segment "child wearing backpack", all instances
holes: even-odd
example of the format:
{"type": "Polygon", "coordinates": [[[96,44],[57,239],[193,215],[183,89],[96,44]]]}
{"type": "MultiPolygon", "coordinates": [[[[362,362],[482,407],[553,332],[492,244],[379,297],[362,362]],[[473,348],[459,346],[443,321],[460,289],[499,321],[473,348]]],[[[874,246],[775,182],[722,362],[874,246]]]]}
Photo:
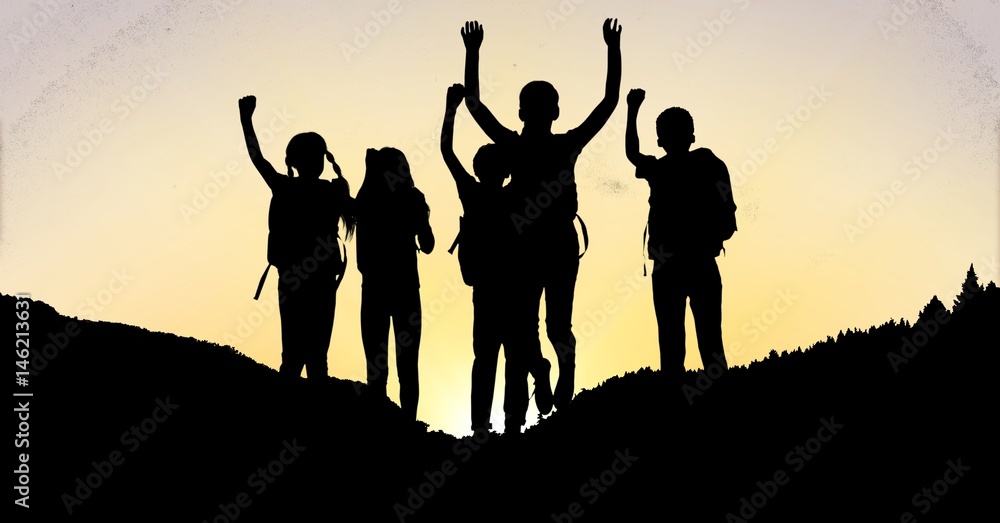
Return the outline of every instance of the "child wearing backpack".
{"type": "Polygon", "coordinates": [[[511,219],[529,247],[525,251],[526,265],[544,287],[546,312],[546,334],[556,352],[559,373],[554,392],[555,409],[565,408],[572,399],[575,390],[576,338],[572,330],[573,304],[580,263],[579,242],[574,223],[578,209],[575,164],[584,147],[594,138],[609,119],[618,103],[622,69],[621,46],[621,27],[616,19],[605,19],[602,30],[607,49],[607,72],[603,98],[580,125],[564,133],[554,133],[552,127],[560,115],[559,94],[553,85],[544,81],[531,81],[520,91],[518,116],[523,124],[521,132],[505,128],[485,105],[479,95],[479,55],[484,36],[483,26],[475,21],[467,22],[460,32],[466,49],[465,73],[466,105],[478,125],[491,140],[504,148],[512,162],[510,190],[518,195],[519,208],[511,213],[511,219]]]}
{"type": "Polygon", "coordinates": [[[349,210],[351,197],[348,183],[322,137],[314,132],[298,134],[291,139],[286,149],[287,176],[281,175],[262,155],[252,121],[257,99],[253,95],[239,99],[240,116],[246,144],[252,162],[272,192],[268,221],[269,225],[267,256],[269,264],[262,277],[255,298],[259,297],[268,270],[272,264],[278,269],[280,279],[278,284],[282,347],[281,375],[298,378],[305,367],[309,381],[324,381],[328,376],[327,358],[334,320],[337,290],[343,277],[346,260],[341,254],[338,235],[340,222],[344,224],[348,240],[354,232],[355,221],[349,210]],[[320,179],[326,161],[330,161],[337,176],[333,181],[320,179]]]}
{"type": "Polygon", "coordinates": [[[728,369],[722,338],[722,284],[716,258],[723,249],[723,243],[736,232],[735,209],[728,170],[724,162],[706,148],[689,150],[695,140],[693,119],[685,109],[675,107],[664,110],[656,120],[657,143],[666,153],[662,158],[641,154],[637,129],[637,115],[646,93],[640,89],[632,89],[627,96],[628,114],[626,133],[626,155],[636,169],[636,177],[647,181],[650,188],[648,230],[649,234],[648,255],[654,262],[652,281],[654,307],[659,333],[661,369],[669,379],[680,380],[684,372],[685,346],[684,322],[686,303],[689,297],[702,363],[706,368],[714,362],[728,369]]]}
{"type": "Polygon", "coordinates": [[[430,211],[423,194],[415,187],[407,160],[401,151],[393,148],[367,149],[365,178],[356,198],[354,211],[357,218],[357,266],[362,275],[361,332],[367,363],[368,392],[374,397],[385,397],[388,374],[387,357],[390,320],[394,331],[397,371],[400,387],[400,405],[405,416],[415,421],[419,396],[418,358],[422,325],[417,262],[417,250],[430,255],[434,246],[434,238],[429,222],[430,211]]]}
{"type": "Polygon", "coordinates": [[[489,430],[498,358],[501,344],[505,353],[505,432],[518,433],[526,421],[528,402],[526,379],[529,372],[535,377],[535,398],[540,413],[547,414],[552,410],[553,397],[549,377],[550,363],[542,357],[538,331],[538,303],[542,287],[513,265],[522,257],[514,255],[519,239],[509,218],[514,206],[512,195],[502,186],[511,171],[503,149],[495,144],[483,145],[473,159],[475,179],[462,166],[453,149],[453,132],[456,110],[465,98],[464,87],[459,83],[448,88],[445,118],[441,135],[441,149],[444,160],[455,181],[464,212],[457,244],[464,282],[473,287],[474,322],[473,327],[473,362],[471,399],[472,431],[489,430]]]}

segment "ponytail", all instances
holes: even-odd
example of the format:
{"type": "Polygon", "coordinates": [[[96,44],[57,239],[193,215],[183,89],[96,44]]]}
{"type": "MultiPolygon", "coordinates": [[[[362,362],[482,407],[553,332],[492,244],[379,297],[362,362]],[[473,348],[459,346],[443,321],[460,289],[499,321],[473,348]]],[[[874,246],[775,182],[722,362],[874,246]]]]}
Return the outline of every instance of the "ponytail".
{"type": "MultiPolygon", "coordinates": [[[[332,165],[334,170],[339,177],[343,178],[342,171],[340,167],[336,162],[334,156],[328,150],[325,153],[326,158],[330,161],[332,165]]],[[[346,178],[345,181],[346,184],[346,178]]]]}
{"type": "Polygon", "coordinates": [[[339,178],[332,180],[332,184],[343,184],[342,192],[344,199],[340,207],[342,210],[341,219],[344,223],[346,232],[345,237],[348,240],[353,236],[356,226],[357,221],[351,208],[350,201],[351,200],[349,183],[343,174],[341,168],[337,163],[331,152],[327,151],[325,153],[326,158],[331,164],[339,178]]]}

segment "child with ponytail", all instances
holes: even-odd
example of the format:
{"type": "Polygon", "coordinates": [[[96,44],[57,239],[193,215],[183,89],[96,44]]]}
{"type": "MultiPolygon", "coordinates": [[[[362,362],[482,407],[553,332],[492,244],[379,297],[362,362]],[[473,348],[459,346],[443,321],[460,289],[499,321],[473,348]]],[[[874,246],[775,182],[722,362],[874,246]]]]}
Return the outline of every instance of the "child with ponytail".
{"type": "Polygon", "coordinates": [[[397,370],[400,387],[400,407],[407,418],[416,419],[419,394],[418,357],[422,325],[417,258],[417,250],[429,255],[434,248],[434,238],[429,222],[429,208],[422,192],[415,187],[407,160],[400,150],[387,148],[367,150],[365,177],[356,199],[356,214],[358,222],[357,261],[362,278],[361,323],[362,340],[367,362],[367,379],[369,396],[385,397],[388,373],[387,356],[390,321],[394,333],[397,370]]]}
{"type": "MultiPolygon", "coordinates": [[[[352,203],[348,183],[322,137],[314,132],[298,134],[291,139],[286,149],[287,176],[279,174],[269,162],[263,158],[252,122],[256,101],[254,95],[239,99],[240,116],[246,143],[252,162],[272,192],[268,221],[269,227],[267,255],[269,266],[277,267],[280,277],[278,284],[282,347],[282,361],[279,373],[289,377],[300,377],[304,366],[310,381],[323,381],[328,377],[327,354],[331,338],[336,304],[336,292],[342,280],[347,261],[339,242],[339,225],[343,223],[347,240],[354,234],[355,218],[350,210],[352,203]],[[329,181],[320,179],[326,161],[330,161],[337,177],[329,181]]],[[[266,269],[257,291],[258,297],[267,273],[266,269]]]]}

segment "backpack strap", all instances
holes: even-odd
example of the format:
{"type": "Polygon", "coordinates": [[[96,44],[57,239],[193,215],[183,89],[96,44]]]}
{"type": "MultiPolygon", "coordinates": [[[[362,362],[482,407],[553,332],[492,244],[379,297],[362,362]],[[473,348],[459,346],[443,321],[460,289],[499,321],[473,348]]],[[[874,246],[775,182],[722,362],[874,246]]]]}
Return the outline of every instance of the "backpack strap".
{"type": "Polygon", "coordinates": [[[643,235],[642,245],[643,253],[643,267],[644,271],[643,275],[644,277],[648,275],[647,272],[646,262],[647,252],[647,244],[648,220],[644,228],[643,235]]]}
{"type": "Polygon", "coordinates": [[[580,215],[576,214],[575,218],[580,222],[583,239],[584,243],[584,247],[583,251],[579,254],[578,258],[582,258],[587,251],[589,247],[589,238],[587,229],[585,223],[580,215]]]}
{"type": "Polygon", "coordinates": [[[261,277],[253,299],[258,300],[270,268],[273,265],[268,264],[263,273],[261,277]]]}
{"type": "Polygon", "coordinates": [[[448,254],[454,254],[455,249],[459,246],[462,236],[462,229],[461,227],[464,216],[460,216],[459,219],[460,224],[459,231],[456,235],[455,239],[452,244],[448,250],[448,254]]]}

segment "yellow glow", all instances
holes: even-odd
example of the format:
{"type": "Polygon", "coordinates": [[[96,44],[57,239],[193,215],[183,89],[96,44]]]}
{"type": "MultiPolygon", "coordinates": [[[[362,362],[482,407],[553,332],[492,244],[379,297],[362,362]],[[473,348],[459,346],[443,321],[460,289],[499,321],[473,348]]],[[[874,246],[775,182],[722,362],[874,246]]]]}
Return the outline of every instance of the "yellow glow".
{"type": "MultiPolygon", "coordinates": [[[[603,95],[606,51],[599,26],[607,15],[620,17],[624,66],[621,101],[607,128],[585,151],[577,169],[581,208],[593,245],[582,262],[573,319],[580,342],[576,385],[590,388],[612,375],[659,363],[649,278],[643,278],[641,238],[649,194],[624,157],[625,93],[634,86],[648,91],[638,124],[645,154],[657,154],[653,122],[662,109],[679,104],[693,112],[698,146],[709,147],[728,164],[734,180],[740,229],[719,261],[724,283],[724,336],[731,364],[746,364],[772,350],[794,350],[842,330],[914,315],[936,293],[948,304],[971,261],[984,281],[998,279],[997,43],[989,24],[998,7],[941,6],[943,13],[919,12],[885,39],[878,23],[891,15],[891,4],[734,1],[630,3],[587,1],[560,15],[560,2],[403,2],[363,47],[354,40],[389,2],[244,2],[223,13],[197,2],[159,10],[139,3],[123,13],[90,13],[77,31],[70,16],[59,18],[23,48],[0,57],[3,132],[0,291],[29,292],[67,314],[126,323],[227,344],[276,369],[280,361],[280,326],[276,310],[266,308],[278,281],[272,273],[260,303],[251,299],[265,260],[269,192],[248,161],[238,124],[237,98],[258,95],[257,127],[266,157],[283,171],[284,146],[302,130],[322,133],[356,192],[363,178],[365,148],[395,145],[407,154],[418,186],[427,196],[438,249],[419,261],[426,322],[420,356],[421,386],[419,416],[435,429],[467,434],[471,362],[472,290],[462,284],[456,258],[445,253],[457,230],[461,207],[436,143],[448,84],[461,82],[464,52],[458,29],[466,17],[480,19],[486,31],[481,64],[484,99],[503,124],[517,129],[517,93],[526,82],[544,77],[561,92],[557,133],[578,125],[603,95]],[[99,129],[104,118],[113,126],[71,171],[57,178],[52,166],[99,129]],[[898,179],[903,189],[874,221],[854,236],[844,231],[898,179]],[[937,17],[951,17],[966,29],[959,36],[942,33],[937,17]],[[725,8],[733,15],[718,36],[703,36],[725,8]],[[710,42],[687,62],[689,38],[710,42]],[[935,157],[926,169],[911,170],[913,155],[935,157]],[[949,129],[958,137],[941,149],[940,132],[949,129]],[[119,101],[130,93],[143,95],[133,108],[119,101]],[[211,188],[229,166],[225,187],[211,188]],[[146,67],[168,74],[153,82],[146,67]],[[154,23],[135,25],[146,14],[154,23]]],[[[359,336],[360,275],[352,263],[340,292],[329,360],[332,375],[363,381],[365,364],[359,336]]],[[[455,146],[466,167],[485,138],[462,108],[455,146]]],[[[35,3],[4,3],[5,21],[31,15],[35,3]]],[[[688,368],[701,367],[688,314],[688,368]]],[[[502,428],[502,386],[497,385],[493,422],[502,428]]],[[[389,397],[399,397],[392,356],[389,397]]]]}

